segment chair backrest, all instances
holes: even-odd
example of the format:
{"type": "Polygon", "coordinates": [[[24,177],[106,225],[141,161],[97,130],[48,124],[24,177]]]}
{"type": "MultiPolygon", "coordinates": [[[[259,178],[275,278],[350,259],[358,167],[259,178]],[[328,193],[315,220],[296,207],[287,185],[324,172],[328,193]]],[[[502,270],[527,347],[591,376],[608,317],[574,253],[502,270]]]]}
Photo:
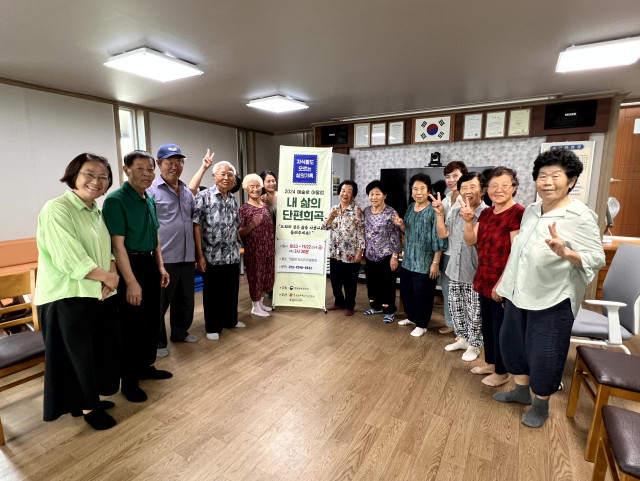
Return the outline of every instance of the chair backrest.
{"type": "Polygon", "coordinates": [[[604,300],[623,302],[628,306],[619,309],[620,324],[636,336],[640,330],[640,245],[621,243],[614,257],[602,287],[602,296],[604,300]]]}
{"type": "Polygon", "coordinates": [[[32,270],[10,275],[0,276],[0,300],[5,299],[12,299],[23,296],[28,296],[28,300],[26,299],[22,302],[5,307],[0,307],[0,329],[32,323],[35,330],[40,329],[36,308],[32,305],[35,288],[36,271],[32,270]]]}

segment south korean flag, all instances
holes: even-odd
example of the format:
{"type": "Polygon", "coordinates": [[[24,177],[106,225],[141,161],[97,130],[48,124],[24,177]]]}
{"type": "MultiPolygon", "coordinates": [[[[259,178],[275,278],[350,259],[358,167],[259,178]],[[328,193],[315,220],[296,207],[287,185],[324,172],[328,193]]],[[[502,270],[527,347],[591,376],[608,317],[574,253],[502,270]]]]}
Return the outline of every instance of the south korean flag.
{"type": "Polygon", "coordinates": [[[414,143],[437,142],[450,141],[450,134],[451,116],[441,116],[443,117],[421,118],[415,119],[414,138],[414,143]]]}

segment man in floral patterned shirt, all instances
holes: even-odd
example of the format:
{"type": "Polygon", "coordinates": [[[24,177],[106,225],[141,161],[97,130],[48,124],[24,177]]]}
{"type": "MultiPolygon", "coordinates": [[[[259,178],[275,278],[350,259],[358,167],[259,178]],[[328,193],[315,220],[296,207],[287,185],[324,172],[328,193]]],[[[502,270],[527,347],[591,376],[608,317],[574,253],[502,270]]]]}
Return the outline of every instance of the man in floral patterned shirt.
{"type": "Polygon", "coordinates": [[[203,305],[207,340],[218,340],[223,328],[246,327],[244,323],[238,320],[238,299],[240,264],[238,228],[240,223],[238,213],[238,205],[234,197],[229,191],[234,187],[236,180],[235,168],[228,162],[222,161],[213,165],[213,175],[216,185],[199,193],[195,198],[193,216],[197,266],[203,274],[203,305]]]}

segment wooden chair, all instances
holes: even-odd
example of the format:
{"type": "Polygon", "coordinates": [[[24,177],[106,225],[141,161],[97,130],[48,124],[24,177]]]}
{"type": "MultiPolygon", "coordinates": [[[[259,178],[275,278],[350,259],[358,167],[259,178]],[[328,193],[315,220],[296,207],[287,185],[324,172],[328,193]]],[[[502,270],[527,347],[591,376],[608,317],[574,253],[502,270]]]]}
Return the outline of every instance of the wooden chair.
{"type": "Polygon", "coordinates": [[[603,422],[601,428],[597,454],[594,466],[592,481],[604,481],[608,466],[614,481],[640,481],[640,414],[613,406],[603,406],[602,415],[603,422]]]}
{"type": "Polygon", "coordinates": [[[578,345],[574,373],[566,411],[568,417],[575,417],[581,386],[584,386],[586,391],[594,402],[594,409],[584,456],[587,461],[593,462],[596,454],[599,430],[602,420],[602,407],[608,404],[609,397],[615,397],[640,402],[640,357],[613,351],[578,345]]]}
{"type": "MultiPolygon", "coordinates": [[[[0,379],[28,369],[44,362],[44,344],[36,309],[32,304],[35,287],[35,270],[29,270],[22,273],[0,276],[0,299],[12,298],[29,295],[29,300],[24,302],[6,307],[0,307],[0,330],[16,326],[26,326],[29,330],[0,338],[0,379]],[[16,318],[17,314],[22,314],[16,318]]],[[[44,369],[36,373],[21,377],[6,384],[0,386],[1,392],[44,375],[44,369]]],[[[4,434],[0,418],[0,446],[5,444],[4,434]]]]}

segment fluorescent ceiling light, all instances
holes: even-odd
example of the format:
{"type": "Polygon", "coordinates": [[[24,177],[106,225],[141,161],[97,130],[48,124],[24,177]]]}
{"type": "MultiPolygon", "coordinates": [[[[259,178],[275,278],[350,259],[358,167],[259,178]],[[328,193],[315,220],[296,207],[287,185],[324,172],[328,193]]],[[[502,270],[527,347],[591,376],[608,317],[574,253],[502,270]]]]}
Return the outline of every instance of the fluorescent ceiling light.
{"type": "Polygon", "coordinates": [[[246,106],[278,113],[304,109],[308,109],[308,105],[303,102],[285,97],[280,95],[251,100],[246,106]]]}
{"type": "Polygon", "coordinates": [[[556,68],[556,72],[567,72],[630,65],[636,62],[640,57],[640,37],[633,37],[623,39],[570,47],[560,53],[556,68]]]}
{"type": "Polygon", "coordinates": [[[104,65],[108,67],[113,68],[155,80],[165,82],[203,74],[203,72],[197,69],[191,64],[155,51],[145,47],[143,47],[110,58],[104,65]]]}

